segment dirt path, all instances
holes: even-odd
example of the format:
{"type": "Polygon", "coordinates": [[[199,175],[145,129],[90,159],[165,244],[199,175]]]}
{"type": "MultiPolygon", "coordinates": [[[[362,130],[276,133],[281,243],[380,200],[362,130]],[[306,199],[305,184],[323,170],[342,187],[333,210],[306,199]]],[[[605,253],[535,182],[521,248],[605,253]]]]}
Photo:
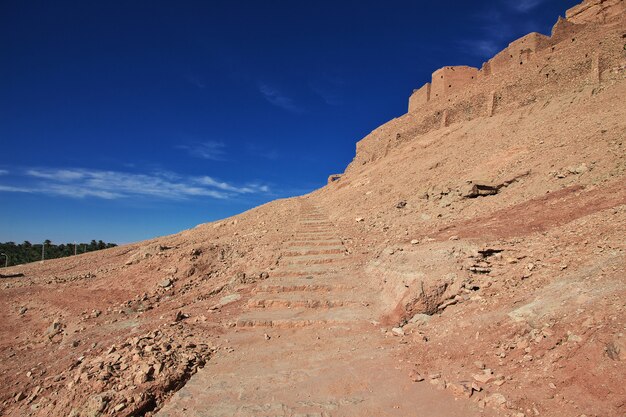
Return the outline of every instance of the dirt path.
{"type": "Polygon", "coordinates": [[[351,260],[341,242],[334,234],[334,227],[317,208],[303,201],[298,226],[294,239],[287,243],[287,251],[279,270],[260,286],[248,303],[248,310],[236,320],[236,326],[224,336],[229,347],[221,349],[204,369],[198,372],[169,402],[157,415],[164,417],[185,416],[325,416],[472,416],[485,414],[473,401],[459,400],[425,381],[413,382],[409,377],[413,365],[399,360],[400,339],[384,335],[372,317],[376,294],[372,289],[357,287],[360,280],[357,272],[342,268],[351,260]]]}

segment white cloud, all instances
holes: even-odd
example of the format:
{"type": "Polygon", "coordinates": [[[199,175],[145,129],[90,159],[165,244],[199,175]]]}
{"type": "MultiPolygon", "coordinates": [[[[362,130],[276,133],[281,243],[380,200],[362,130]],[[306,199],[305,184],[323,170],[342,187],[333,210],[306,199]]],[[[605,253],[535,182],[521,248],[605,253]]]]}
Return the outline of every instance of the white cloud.
{"type": "Polygon", "coordinates": [[[457,42],[463,50],[473,55],[484,58],[491,58],[502,49],[496,42],[489,40],[483,40],[478,39],[474,40],[464,40],[457,42]]]}
{"type": "Polygon", "coordinates": [[[258,87],[260,92],[269,103],[283,109],[293,113],[303,113],[303,109],[295,104],[294,100],[287,96],[281,93],[278,89],[267,84],[261,83],[258,87]]]}
{"type": "Polygon", "coordinates": [[[509,3],[513,9],[519,12],[526,13],[530,11],[535,8],[545,0],[516,0],[514,1],[508,1],[508,5],[509,3]]]}
{"type": "Polygon", "coordinates": [[[224,150],[225,146],[223,143],[215,141],[206,141],[202,142],[198,142],[190,144],[180,145],[176,146],[176,148],[186,150],[191,156],[203,159],[219,161],[224,160],[225,154],[224,150]]]}
{"type": "Polygon", "coordinates": [[[0,185],[0,192],[12,192],[23,193],[27,193],[36,192],[30,189],[19,187],[0,185]]]}
{"type": "Polygon", "coordinates": [[[258,184],[251,184],[240,186],[217,180],[207,176],[199,177],[186,177],[170,172],[160,172],[148,174],[142,174],[114,171],[77,169],[30,169],[25,171],[23,176],[27,183],[18,186],[8,185],[0,185],[0,192],[36,193],[77,198],[94,197],[108,200],[135,197],[181,200],[196,197],[207,197],[219,199],[229,199],[243,194],[266,193],[270,191],[269,186],[258,184]]]}

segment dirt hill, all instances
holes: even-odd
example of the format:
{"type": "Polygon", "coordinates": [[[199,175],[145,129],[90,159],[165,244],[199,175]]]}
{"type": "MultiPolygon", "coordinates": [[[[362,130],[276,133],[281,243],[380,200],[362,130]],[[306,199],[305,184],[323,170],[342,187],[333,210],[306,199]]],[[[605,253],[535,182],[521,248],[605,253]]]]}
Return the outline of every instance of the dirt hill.
{"type": "Polygon", "coordinates": [[[275,201],[242,214],[167,237],[74,257],[2,269],[2,275],[24,274],[0,281],[0,411],[1,415],[82,416],[114,415],[207,416],[621,416],[626,414],[626,267],[626,7],[622,0],[590,0],[568,11],[557,23],[550,38],[531,33],[477,69],[447,67],[435,73],[432,82],[412,94],[408,113],[378,128],[358,143],[356,155],[344,174],[332,176],[328,186],[303,197],[275,201]]]}

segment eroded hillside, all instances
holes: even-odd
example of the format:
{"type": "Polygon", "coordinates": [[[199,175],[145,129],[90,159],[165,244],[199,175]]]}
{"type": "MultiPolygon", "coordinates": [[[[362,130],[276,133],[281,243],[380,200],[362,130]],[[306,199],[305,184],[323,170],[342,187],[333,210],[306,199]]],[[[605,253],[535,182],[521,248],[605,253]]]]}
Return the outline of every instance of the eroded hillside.
{"type": "Polygon", "coordinates": [[[0,295],[0,411],[5,415],[126,415],[357,416],[456,415],[564,416],[619,416],[625,414],[626,337],[626,240],[626,24],[623,0],[583,2],[557,23],[551,38],[534,40],[533,49],[514,41],[505,53],[523,60],[512,66],[500,54],[484,66],[472,82],[459,84],[448,94],[410,105],[412,111],[378,128],[359,143],[353,163],[325,187],[303,197],[276,201],[243,214],[166,237],[75,257],[9,268],[1,273],[24,276],[3,279],[0,295]]]}

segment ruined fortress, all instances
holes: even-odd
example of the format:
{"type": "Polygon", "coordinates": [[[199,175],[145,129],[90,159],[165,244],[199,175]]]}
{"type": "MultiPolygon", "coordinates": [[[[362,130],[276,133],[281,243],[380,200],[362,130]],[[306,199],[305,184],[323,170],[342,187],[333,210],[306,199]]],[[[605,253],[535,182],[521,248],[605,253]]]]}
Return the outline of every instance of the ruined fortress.
{"type": "Polygon", "coordinates": [[[434,72],[431,81],[413,92],[409,100],[408,113],[389,122],[376,129],[357,144],[356,157],[346,170],[351,170],[384,156],[397,145],[434,129],[440,129],[459,122],[472,120],[479,117],[491,117],[499,113],[535,103],[543,98],[551,97],[566,89],[591,87],[591,89],[625,76],[626,64],[626,0],[587,0],[568,10],[565,18],[560,17],[552,29],[551,37],[534,32],[510,43],[508,47],[483,64],[481,69],[465,66],[447,66],[434,72]]]}

